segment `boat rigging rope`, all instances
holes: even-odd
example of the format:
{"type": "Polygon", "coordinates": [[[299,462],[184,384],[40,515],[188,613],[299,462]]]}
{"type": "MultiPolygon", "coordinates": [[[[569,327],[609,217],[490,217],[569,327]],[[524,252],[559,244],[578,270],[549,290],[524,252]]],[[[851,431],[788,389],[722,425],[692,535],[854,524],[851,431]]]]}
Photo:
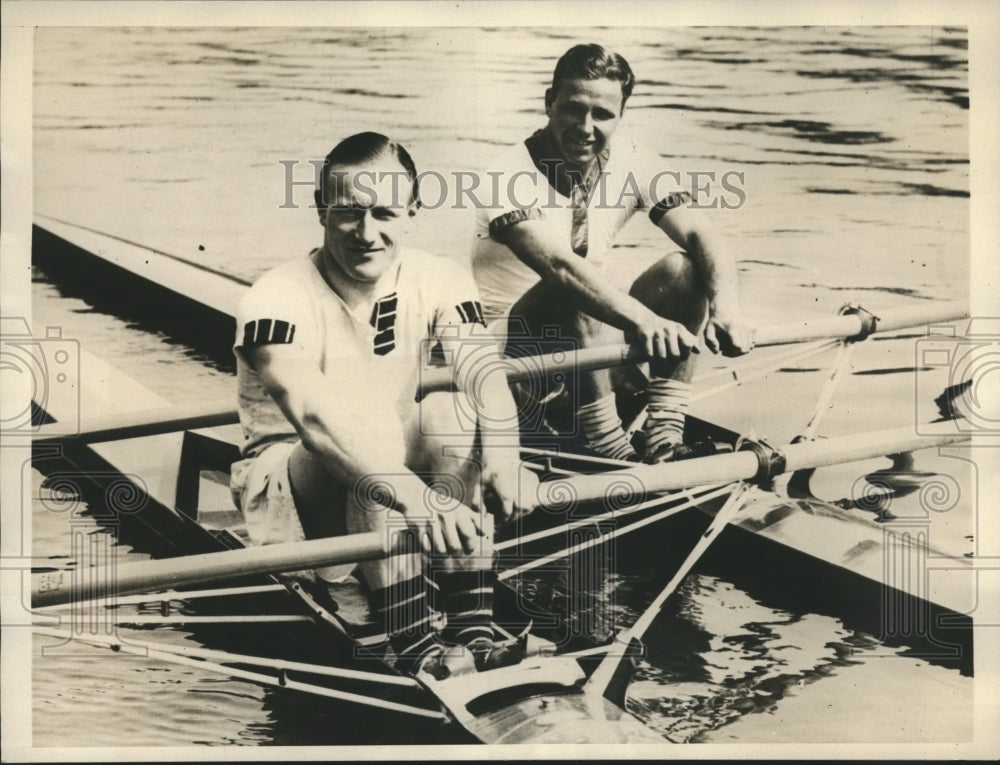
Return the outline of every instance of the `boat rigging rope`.
{"type": "Polygon", "coordinates": [[[627,655],[629,646],[633,640],[638,640],[650,627],[665,603],[723,530],[745,504],[750,494],[751,484],[743,481],[736,483],[727,501],[717,513],[702,536],[665,587],[630,628],[621,632],[614,640],[613,645],[619,646],[621,650],[607,654],[587,681],[586,693],[603,695],[608,687],[623,656],[627,655]]]}
{"type": "MultiPolygon", "coordinates": [[[[708,499],[727,494],[732,491],[734,484],[728,484],[711,492],[695,497],[690,497],[680,505],[676,505],[622,528],[613,530],[606,534],[602,534],[546,556],[534,559],[520,566],[508,569],[500,573],[498,578],[502,581],[522,573],[575,554],[646,526],[678,513],[708,499]]],[[[621,514],[621,511],[611,511],[605,516],[612,517],[621,514]]],[[[659,498],[643,505],[662,503],[663,499],[659,498]]],[[[589,518],[588,523],[596,520],[589,518]]]]}
{"type": "Polygon", "coordinates": [[[401,685],[418,685],[415,679],[329,667],[276,660],[269,660],[190,647],[170,646],[119,640],[95,635],[85,637],[61,630],[35,627],[34,631],[39,634],[106,647],[117,652],[123,652],[221,674],[267,686],[286,688],[343,701],[445,722],[451,719],[444,712],[400,703],[365,695],[343,691],[290,679],[286,675],[287,670],[401,685]],[[279,671],[278,677],[239,669],[207,659],[220,654],[227,662],[268,667],[279,671]]]}

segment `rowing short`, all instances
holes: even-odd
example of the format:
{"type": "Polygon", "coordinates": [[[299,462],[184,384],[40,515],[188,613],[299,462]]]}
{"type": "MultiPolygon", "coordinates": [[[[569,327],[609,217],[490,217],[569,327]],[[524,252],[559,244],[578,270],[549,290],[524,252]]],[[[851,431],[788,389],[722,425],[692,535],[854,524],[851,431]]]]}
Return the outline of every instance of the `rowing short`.
{"type": "MultiPolygon", "coordinates": [[[[279,442],[269,446],[255,457],[237,462],[232,466],[230,488],[236,506],[242,511],[251,543],[256,546],[302,541],[306,538],[297,512],[289,475],[289,458],[298,443],[292,442],[279,442]]],[[[293,577],[313,580],[314,574],[327,581],[335,581],[349,575],[354,568],[354,564],[320,568],[312,571],[294,572],[293,577]]]]}

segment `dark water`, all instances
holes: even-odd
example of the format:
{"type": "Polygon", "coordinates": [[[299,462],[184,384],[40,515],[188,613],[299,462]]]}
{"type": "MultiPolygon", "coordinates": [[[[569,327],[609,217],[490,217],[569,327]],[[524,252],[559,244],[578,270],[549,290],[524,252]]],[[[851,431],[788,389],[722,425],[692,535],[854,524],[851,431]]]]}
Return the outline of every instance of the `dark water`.
{"type": "MultiPolygon", "coordinates": [[[[829,313],[851,298],[886,307],[968,294],[968,103],[966,36],[962,29],[912,28],[650,29],[384,29],[371,33],[332,29],[40,29],[35,36],[34,142],[35,209],[169,251],[249,279],[318,243],[308,186],[287,184],[286,167],[297,181],[310,180],[309,159],[322,156],[342,136],[365,128],[385,132],[408,144],[420,168],[449,172],[478,168],[500,147],[519,140],[542,123],[542,95],[554,59],[570,44],[596,36],[608,40],[628,57],[639,78],[623,127],[658,151],[672,167],[707,173],[743,172],[746,201],[739,209],[714,212],[739,260],[747,310],[756,321],[780,321],[810,310],[829,313]]],[[[962,741],[971,738],[972,680],[927,662],[905,658],[830,616],[763,605],[733,582],[696,570],[654,627],[629,698],[629,708],[670,741],[962,741]]],[[[33,658],[33,737],[38,746],[297,745],[389,741],[367,715],[216,675],[121,655],[84,653],[33,658]]],[[[38,274],[33,293],[36,326],[56,325],[173,402],[228,395],[233,380],[195,351],[137,321],[117,320],[38,274]]],[[[885,371],[912,365],[912,349],[898,351],[887,364],[883,348],[859,353],[853,376],[825,428],[830,433],[912,417],[912,403],[885,371]]],[[[712,400],[709,412],[790,437],[808,418],[824,365],[818,362],[781,374],[782,397],[766,390],[749,399],[712,400]]],[[[414,225],[413,244],[467,262],[470,212],[445,208],[421,212],[414,225]]],[[[607,583],[614,619],[629,624],[664,582],[653,569],[621,572],[607,583]]],[[[32,537],[35,554],[62,560],[71,553],[66,517],[39,500],[34,503],[32,537]]],[[[637,220],[621,241],[623,280],[662,246],[653,228],[637,220]]],[[[193,640],[176,627],[142,629],[143,640],[193,640]]],[[[419,724],[403,730],[422,742],[429,731],[419,724]]],[[[124,560],[137,554],[117,547],[124,560]]]]}

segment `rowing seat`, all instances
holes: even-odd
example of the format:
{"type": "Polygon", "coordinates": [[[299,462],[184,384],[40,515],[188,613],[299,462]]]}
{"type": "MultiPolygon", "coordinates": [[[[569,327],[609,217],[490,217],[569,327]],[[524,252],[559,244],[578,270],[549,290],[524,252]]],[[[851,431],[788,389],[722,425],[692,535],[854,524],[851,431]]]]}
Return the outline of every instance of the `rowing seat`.
{"type": "Polygon", "coordinates": [[[243,525],[242,515],[234,506],[228,489],[231,464],[240,459],[239,449],[232,441],[202,432],[186,431],[183,436],[175,492],[175,508],[191,519],[216,528],[231,528],[243,525]],[[211,495],[209,501],[202,503],[205,494],[211,495]]]}

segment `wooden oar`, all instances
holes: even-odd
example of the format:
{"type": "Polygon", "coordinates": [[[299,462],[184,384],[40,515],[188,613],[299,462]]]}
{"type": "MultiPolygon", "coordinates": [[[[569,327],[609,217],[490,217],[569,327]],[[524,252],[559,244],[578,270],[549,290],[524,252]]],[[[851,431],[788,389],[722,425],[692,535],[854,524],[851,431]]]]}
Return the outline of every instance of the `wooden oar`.
{"type": "MultiPolygon", "coordinates": [[[[58,572],[36,575],[32,585],[33,603],[38,606],[188,585],[267,573],[273,573],[362,561],[386,556],[390,550],[386,537],[377,531],[362,534],[121,565],[108,570],[88,569],[76,572],[58,572]]],[[[637,477],[644,491],[650,493],[707,484],[754,479],[761,471],[761,461],[768,459],[754,451],[739,452],[655,465],[641,465],[600,474],[561,478],[540,484],[538,507],[554,510],[567,507],[567,500],[585,502],[609,499],[624,486],[633,493],[637,477]]],[[[937,429],[928,435],[916,435],[912,426],[785,446],[784,461],[777,472],[788,472],[961,442],[970,437],[957,431],[954,421],[925,426],[927,430],[937,429]]]]}
{"type": "Polygon", "coordinates": [[[337,537],[232,550],[72,571],[57,571],[34,575],[32,583],[32,605],[38,607],[140,592],[148,592],[200,583],[234,579],[246,576],[282,572],[363,561],[385,557],[392,547],[384,533],[374,531],[337,537]]]}
{"type": "Polygon", "coordinates": [[[709,484],[751,480],[765,473],[768,477],[807,468],[815,468],[967,441],[971,435],[959,431],[954,421],[920,425],[920,433],[912,426],[855,434],[785,446],[771,455],[750,449],[735,452],[660,464],[642,465],[601,473],[560,478],[540,484],[537,507],[550,510],[563,509],[571,502],[591,502],[603,499],[614,500],[615,491],[625,490],[634,495],[637,482],[645,493],[661,492],[709,484]]]}
{"type": "MultiPolygon", "coordinates": [[[[33,444],[56,444],[95,443],[193,429],[234,424],[238,422],[238,414],[229,399],[185,408],[175,408],[123,414],[89,422],[76,434],[61,433],[59,424],[41,427],[34,436],[33,444]]],[[[510,382],[532,379],[542,374],[581,371],[618,366],[645,361],[643,353],[626,344],[519,358],[505,358],[499,366],[484,369],[482,374],[492,374],[502,369],[510,382]]],[[[760,327],[754,337],[758,347],[808,341],[825,338],[847,338],[857,336],[866,323],[858,314],[845,314],[760,327]]],[[[916,307],[882,311],[875,331],[887,331],[960,319],[969,316],[969,304],[963,300],[916,307]]],[[[432,391],[453,390],[453,372],[450,367],[421,369],[418,398],[432,391]]]]}
{"type": "Polygon", "coordinates": [[[231,399],[187,406],[174,406],[113,415],[91,420],[76,433],[58,433],[61,427],[59,423],[39,428],[32,441],[33,445],[45,445],[62,444],[67,445],[96,443],[142,437],[159,434],[234,424],[238,422],[238,413],[233,407],[231,399]]]}
{"type": "MultiPolygon", "coordinates": [[[[483,374],[490,374],[501,368],[506,370],[509,382],[536,378],[541,374],[580,371],[618,366],[645,361],[645,353],[627,344],[619,344],[524,358],[505,358],[497,368],[484,368],[483,374]]],[[[842,314],[758,327],[754,336],[755,346],[761,347],[836,338],[852,338],[866,333],[866,320],[863,314],[842,314]]],[[[871,331],[880,332],[957,320],[970,316],[968,301],[954,301],[914,307],[890,309],[880,312],[871,331]]],[[[452,370],[448,368],[423,369],[420,380],[420,395],[437,390],[452,389],[452,370]]]]}

